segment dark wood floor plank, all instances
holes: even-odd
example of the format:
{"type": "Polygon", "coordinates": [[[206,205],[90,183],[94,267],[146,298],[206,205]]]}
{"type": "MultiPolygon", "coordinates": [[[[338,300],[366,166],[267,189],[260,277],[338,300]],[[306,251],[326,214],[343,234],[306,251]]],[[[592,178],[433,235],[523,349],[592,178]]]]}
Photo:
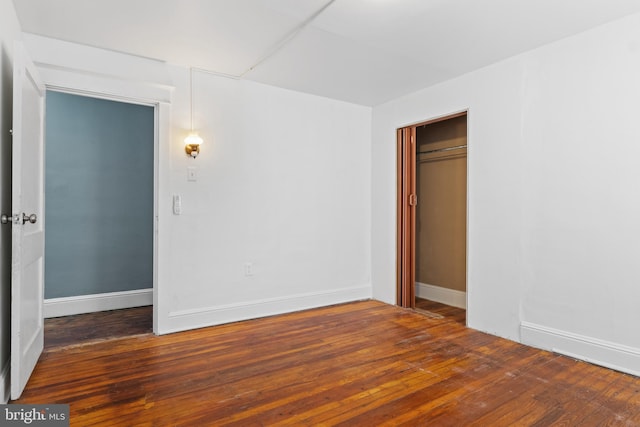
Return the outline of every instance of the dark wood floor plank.
{"type": "Polygon", "coordinates": [[[128,309],[107,311],[46,319],[44,323],[45,337],[45,351],[53,351],[70,346],[88,344],[88,343],[138,335],[152,334],[153,310],[152,305],[128,309]]]}
{"type": "Polygon", "coordinates": [[[19,403],[70,403],[72,426],[155,426],[174,425],[189,426],[316,425],[374,426],[387,425],[428,426],[597,425],[638,425],[640,379],[464,328],[460,312],[426,302],[428,310],[443,317],[431,316],[373,301],[364,301],[162,336],[142,335],[97,341],[91,336],[88,343],[62,345],[44,353],[19,403]]]}

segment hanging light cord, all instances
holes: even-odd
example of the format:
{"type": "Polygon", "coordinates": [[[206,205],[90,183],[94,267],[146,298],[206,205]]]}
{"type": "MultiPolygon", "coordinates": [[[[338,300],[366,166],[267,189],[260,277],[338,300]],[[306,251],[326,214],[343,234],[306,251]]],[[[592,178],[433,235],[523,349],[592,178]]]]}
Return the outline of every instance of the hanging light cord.
{"type": "Polygon", "coordinates": [[[194,130],[193,119],[193,111],[194,107],[193,94],[193,67],[190,67],[189,83],[190,103],[190,130],[192,134],[194,130]]]}

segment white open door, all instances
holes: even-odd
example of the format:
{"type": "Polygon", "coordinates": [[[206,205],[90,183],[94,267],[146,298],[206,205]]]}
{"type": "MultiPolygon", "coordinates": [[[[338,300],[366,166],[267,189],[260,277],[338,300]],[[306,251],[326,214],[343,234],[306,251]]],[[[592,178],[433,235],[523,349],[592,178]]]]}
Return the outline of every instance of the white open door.
{"type": "Polygon", "coordinates": [[[11,337],[11,398],[16,399],[20,397],[43,349],[44,339],[43,310],[44,266],[44,102],[45,89],[37,75],[36,70],[22,43],[16,43],[14,54],[12,177],[12,270],[11,337]]]}

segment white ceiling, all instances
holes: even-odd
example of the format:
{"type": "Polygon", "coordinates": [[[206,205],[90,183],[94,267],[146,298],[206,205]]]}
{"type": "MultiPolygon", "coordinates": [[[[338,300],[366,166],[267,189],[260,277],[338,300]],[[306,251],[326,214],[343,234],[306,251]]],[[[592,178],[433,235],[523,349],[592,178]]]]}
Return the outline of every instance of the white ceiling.
{"type": "Polygon", "coordinates": [[[361,104],[373,106],[556,40],[640,11],[640,0],[233,0],[13,0],[23,31],[55,38],[157,59],[185,66],[192,66],[282,87],[361,104]],[[292,32],[327,4],[327,8],[291,38],[292,32]]]}

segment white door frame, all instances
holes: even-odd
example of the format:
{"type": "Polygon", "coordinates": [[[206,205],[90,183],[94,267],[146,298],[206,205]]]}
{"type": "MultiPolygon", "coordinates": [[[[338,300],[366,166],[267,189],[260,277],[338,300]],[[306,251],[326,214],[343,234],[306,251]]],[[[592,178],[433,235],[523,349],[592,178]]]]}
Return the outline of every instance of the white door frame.
{"type": "Polygon", "coordinates": [[[168,245],[164,243],[167,235],[168,222],[165,218],[170,210],[171,197],[169,191],[169,160],[170,102],[171,88],[139,82],[124,82],[118,79],[92,75],[73,69],[50,68],[42,64],[36,64],[43,68],[41,73],[46,89],[61,92],[102,99],[150,106],[154,107],[154,202],[153,273],[153,333],[162,334],[168,318],[168,310],[163,307],[163,301],[160,297],[164,277],[168,277],[169,256],[168,245]]]}
{"type": "MultiPolygon", "coordinates": [[[[470,307],[471,284],[469,279],[470,263],[470,218],[471,218],[470,211],[470,191],[471,163],[469,155],[471,146],[470,129],[471,124],[470,120],[472,108],[468,107],[464,109],[437,116],[432,116],[431,118],[417,122],[404,125],[397,128],[397,132],[403,129],[415,128],[419,126],[430,124],[462,116],[467,116],[466,134],[467,140],[467,155],[466,184],[467,188],[466,207],[466,226],[467,230],[466,235],[465,249],[466,253],[466,265],[465,296],[466,323],[468,326],[471,312],[470,307]]],[[[399,290],[401,283],[397,280],[396,287],[396,293],[399,294],[399,290]]],[[[400,222],[400,218],[396,217],[396,228],[399,228],[400,222]]],[[[399,168],[397,173],[399,181],[402,177],[399,168]]],[[[401,257],[397,247],[396,247],[396,258],[401,257]]],[[[399,231],[396,231],[396,240],[399,240],[399,231]]],[[[398,203],[396,200],[396,208],[398,208],[398,203]]]]}
{"type": "Polygon", "coordinates": [[[46,90],[75,95],[124,103],[133,104],[151,107],[154,109],[154,140],[153,147],[154,155],[153,170],[154,178],[153,193],[154,191],[153,204],[153,216],[154,220],[153,233],[153,302],[154,308],[153,312],[154,322],[154,333],[157,333],[156,324],[156,310],[155,312],[157,285],[157,274],[158,220],[158,183],[159,131],[160,103],[128,98],[100,93],[95,93],[82,90],[63,88],[45,84],[46,90]]]}

